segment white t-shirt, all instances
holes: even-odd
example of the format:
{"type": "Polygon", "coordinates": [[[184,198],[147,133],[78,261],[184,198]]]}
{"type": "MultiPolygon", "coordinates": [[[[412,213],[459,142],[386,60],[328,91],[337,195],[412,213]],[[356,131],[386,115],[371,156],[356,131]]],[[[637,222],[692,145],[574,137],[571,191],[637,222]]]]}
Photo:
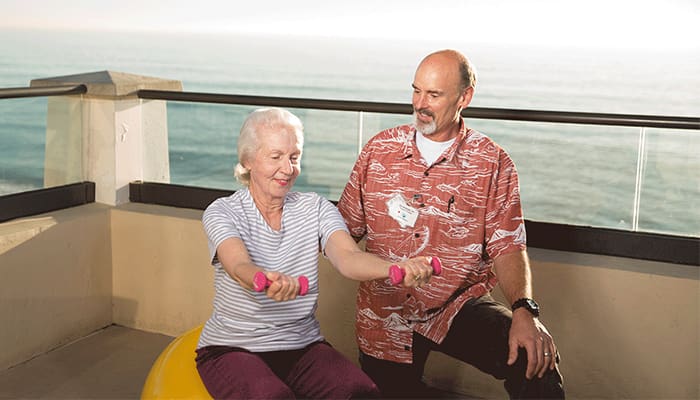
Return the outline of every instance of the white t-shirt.
{"type": "Polygon", "coordinates": [[[197,348],[212,345],[222,345],[240,347],[255,352],[299,349],[323,338],[319,324],[315,317],[318,295],[318,264],[319,242],[323,250],[331,234],[338,230],[348,230],[335,205],[316,193],[289,192],[284,201],[281,229],[277,232],[269,226],[255,205],[248,189],[242,189],[227,197],[217,199],[208,206],[203,215],[202,221],[207,235],[211,262],[215,270],[214,280],[215,292],[212,315],[205,324],[197,348]],[[305,275],[309,281],[309,293],[290,301],[278,302],[266,297],[264,292],[257,292],[244,288],[230,277],[216,257],[216,249],[226,238],[239,237],[245,245],[251,259],[255,264],[269,271],[279,271],[292,276],[305,275]]]}
{"type": "Polygon", "coordinates": [[[455,138],[444,142],[438,142],[431,140],[423,135],[420,131],[416,131],[416,144],[423,158],[429,166],[432,165],[445,150],[450,147],[455,140],[455,138]]]}

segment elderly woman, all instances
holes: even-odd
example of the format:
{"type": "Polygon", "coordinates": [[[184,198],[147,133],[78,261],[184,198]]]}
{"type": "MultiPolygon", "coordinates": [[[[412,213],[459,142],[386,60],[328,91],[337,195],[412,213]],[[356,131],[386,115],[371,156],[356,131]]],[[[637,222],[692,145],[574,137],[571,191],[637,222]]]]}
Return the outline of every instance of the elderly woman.
{"type": "MultiPolygon", "coordinates": [[[[303,141],[303,128],[299,119],[286,110],[269,108],[253,111],[243,124],[238,143],[239,164],[235,167],[235,177],[246,187],[228,197],[217,199],[204,211],[203,222],[209,241],[211,261],[215,269],[215,295],[213,312],[203,329],[197,348],[197,368],[208,391],[216,398],[369,398],[379,396],[376,386],[359,368],[330,346],[321,335],[319,323],[315,317],[318,295],[318,247],[341,274],[355,280],[386,279],[392,264],[359,249],[349,233],[341,216],[333,204],[317,194],[290,191],[300,171],[303,141]],[[305,286],[308,279],[308,294],[298,293],[305,286]]],[[[398,263],[406,275],[405,286],[417,286],[429,281],[432,270],[427,257],[420,257],[398,263]]]]}

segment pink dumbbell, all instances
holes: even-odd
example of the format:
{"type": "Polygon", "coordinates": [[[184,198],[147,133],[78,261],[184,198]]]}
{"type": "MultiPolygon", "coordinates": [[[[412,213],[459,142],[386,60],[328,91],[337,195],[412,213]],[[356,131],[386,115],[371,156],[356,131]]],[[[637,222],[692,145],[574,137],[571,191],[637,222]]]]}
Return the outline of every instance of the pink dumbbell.
{"type": "MultiPolygon", "coordinates": [[[[259,271],[254,275],[253,282],[254,290],[257,292],[261,292],[268,288],[272,282],[266,278],[263,272],[259,271]]],[[[301,296],[307,295],[309,286],[308,278],[302,275],[298,279],[300,285],[299,294],[301,296]]]]}
{"type": "MultiPolygon", "coordinates": [[[[392,284],[396,285],[400,284],[403,280],[405,276],[405,270],[397,265],[390,265],[389,276],[392,284]]],[[[433,275],[440,275],[442,271],[441,263],[438,257],[431,257],[431,265],[433,269],[433,275]]]]}

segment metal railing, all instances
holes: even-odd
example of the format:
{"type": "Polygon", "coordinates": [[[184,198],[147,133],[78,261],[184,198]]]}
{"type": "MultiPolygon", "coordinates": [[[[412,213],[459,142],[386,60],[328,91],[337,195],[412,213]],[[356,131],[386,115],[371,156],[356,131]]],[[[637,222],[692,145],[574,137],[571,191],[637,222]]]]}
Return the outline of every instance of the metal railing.
{"type": "MultiPolygon", "coordinates": [[[[700,117],[645,115],[577,112],[475,107],[470,107],[462,111],[462,116],[470,118],[538,122],[624,126],[647,128],[654,128],[700,130],[700,117]]],[[[262,96],[240,95],[196,92],[153,90],[142,89],[135,92],[140,99],[148,99],[223,104],[284,107],[342,111],[368,112],[394,114],[411,114],[413,110],[411,104],[403,103],[375,102],[262,96]]],[[[78,85],[66,85],[34,87],[0,88],[0,99],[85,94],[88,87],[82,83],[78,85]]]]}
{"type": "Polygon", "coordinates": [[[85,94],[87,91],[87,86],[83,84],[77,85],[62,85],[54,86],[32,87],[4,88],[0,88],[0,99],[31,97],[55,96],[64,95],[68,95],[85,94]]]}
{"type": "MultiPolygon", "coordinates": [[[[634,198],[631,223],[633,232],[639,231],[640,201],[642,189],[642,170],[647,139],[646,128],[682,129],[687,130],[700,130],[700,118],[696,117],[621,114],[553,111],[473,107],[468,107],[462,111],[462,116],[468,118],[536,122],[635,127],[640,128],[638,139],[637,168],[634,189],[634,198]]],[[[140,90],[136,93],[139,98],[159,100],[254,106],[272,106],[289,108],[312,109],[336,111],[358,112],[357,152],[362,148],[364,112],[392,114],[412,114],[412,104],[295,98],[223,94],[157,90],[140,90]]]]}
{"type": "MultiPolygon", "coordinates": [[[[542,222],[527,221],[529,233],[534,246],[568,251],[581,251],[693,265],[698,263],[698,242],[697,238],[589,227],[574,226],[542,222]],[[583,235],[586,245],[582,250],[580,242],[583,235]],[[649,250],[644,254],[640,254],[640,250],[649,250]],[[614,249],[610,249],[611,243],[615,244],[614,249]]],[[[469,107],[461,113],[466,118],[499,120],[636,127],[640,128],[638,153],[640,158],[645,145],[645,128],[700,130],[700,117],[641,115],[533,110],[469,107]]],[[[362,141],[363,113],[411,114],[413,110],[411,104],[260,96],[154,90],[138,90],[132,94],[142,99],[254,106],[271,106],[293,108],[357,112],[359,116],[358,148],[362,141]]],[[[71,85],[19,88],[0,88],[0,99],[27,97],[57,96],[85,94],[88,87],[82,85],[71,85]]],[[[175,195],[185,202],[176,206],[192,207],[191,197],[195,196],[201,204],[211,198],[213,189],[190,188],[169,184],[165,186],[166,198],[173,198],[173,187],[187,194],[175,195]]],[[[634,212],[635,218],[638,214],[640,184],[641,159],[638,159],[634,212]]],[[[134,195],[149,191],[154,184],[140,184],[134,195]]],[[[2,196],[6,203],[20,196],[2,196]]],[[[637,229],[637,222],[633,221],[633,231],[637,229]]],[[[33,191],[21,194],[35,196],[33,191]]]]}
{"type": "MultiPolygon", "coordinates": [[[[462,116],[470,118],[538,122],[625,126],[637,127],[700,130],[700,117],[663,116],[601,113],[573,112],[494,108],[474,107],[468,107],[462,111],[462,116]]],[[[138,98],[147,99],[225,104],[317,109],[323,110],[367,112],[394,114],[412,114],[413,110],[411,104],[379,102],[351,101],[280,97],[237,95],[194,92],[182,92],[158,90],[140,90],[136,92],[138,98]]]]}

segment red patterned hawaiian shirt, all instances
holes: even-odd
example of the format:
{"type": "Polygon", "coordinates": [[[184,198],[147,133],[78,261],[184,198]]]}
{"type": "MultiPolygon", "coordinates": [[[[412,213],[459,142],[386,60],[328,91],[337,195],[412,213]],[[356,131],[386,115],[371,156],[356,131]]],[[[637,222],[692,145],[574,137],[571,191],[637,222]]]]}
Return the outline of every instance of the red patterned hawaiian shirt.
{"type": "Polygon", "coordinates": [[[362,282],[358,290],[356,326],[359,347],[364,353],[376,358],[405,363],[412,363],[412,331],[417,332],[438,343],[442,342],[454,317],[466,301],[487,294],[497,282],[492,269],[493,259],[503,254],[526,249],[526,238],[520,201],[518,177],[514,164],[506,152],[485,135],[469,128],[462,121],[460,133],[455,141],[432,165],[426,165],[415,144],[415,129],[410,125],[403,125],[380,132],[367,143],[353,168],[349,181],[339,201],[338,207],[354,237],[366,236],[366,250],[388,260],[396,261],[420,255],[441,257],[444,272],[439,276],[434,276],[428,285],[411,289],[391,285],[388,279],[362,282]],[[390,202],[402,204],[410,216],[402,218],[388,211],[390,202]]]}

